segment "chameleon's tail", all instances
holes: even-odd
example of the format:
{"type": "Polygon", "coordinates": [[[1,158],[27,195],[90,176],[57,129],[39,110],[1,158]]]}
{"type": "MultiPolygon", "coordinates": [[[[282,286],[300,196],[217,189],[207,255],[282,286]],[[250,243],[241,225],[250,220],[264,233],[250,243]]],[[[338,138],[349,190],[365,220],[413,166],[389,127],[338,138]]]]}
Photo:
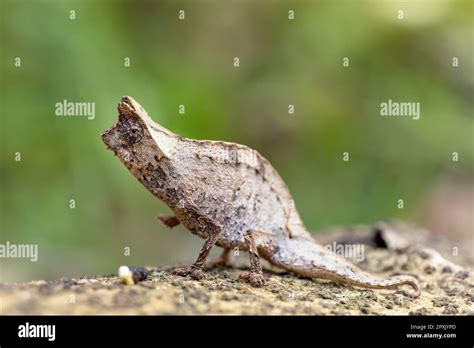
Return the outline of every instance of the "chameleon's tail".
{"type": "Polygon", "coordinates": [[[274,264],[295,273],[312,278],[318,278],[334,280],[339,282],[367,288],[382,289],[391,289],[396,288],[402,285],[409,285],[415,290],[409,296],[416,298],[421,294],[419,283],[413,276],[403,275],[396,276],[386,279],[373,275],[362,270],[345,259],[311,239],[301,238],[286,239],[278,239],[278,247],[273,254],[264,255],[274,264]]]}
{"type": "Polygon", "coordinates": [[[353,265],[348,267],[348,271],[354,272],[348,276],[345,269],[339,274],[339,269],[335,272],[329,272],[332,274],[325,274],[315,275],[317,277],[334,280],[353,285],[367,288],[380,289],[392,289],[397,288],[402,285],[409,285],[415,290],[408,295],[414,298],[420,296],[421,292],[418,282],[413,276],[404,275],[394,276],[386,279],[372,275],[359,269],[359,268],[353,265]]]}

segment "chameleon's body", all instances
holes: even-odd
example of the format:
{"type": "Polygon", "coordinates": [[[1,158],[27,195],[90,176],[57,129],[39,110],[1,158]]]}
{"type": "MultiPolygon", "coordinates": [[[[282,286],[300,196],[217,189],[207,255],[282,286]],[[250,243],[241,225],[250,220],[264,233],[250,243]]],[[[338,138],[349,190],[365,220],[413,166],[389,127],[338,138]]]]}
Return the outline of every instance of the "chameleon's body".
{"type": "Polygon", "coordinates": [[[420,292],[417,280],[409,276],[400,276],[384,279],[366,273],[343,258],[328,250],[314,240],[303,224],[285,183],[268,161],[256,151],[242,145],[219,141],[201,141],[184,138],[155,123],[138,103],[129,97],[124,97],[118,106],[119,122],[101,135],[105,143],[114,152],[133,174],[149,191],[162,200],[173,210],[175,216],[161,218],[170,228],[180,223],[192,232],[207,240],[193,266],[177,269],[176,273],[191,276],[198,279],[204,277],[202,270],[212,246],[217,245],[227,250],[236,247],[250,252],[251,272],[242,276],[256,286],[264,284],[259,255],[275,265],[306,277],[331,279],[368,288],[393,288],[403,284],[410,284],[415,290],[414,296],[418,296],[420,292]]]}

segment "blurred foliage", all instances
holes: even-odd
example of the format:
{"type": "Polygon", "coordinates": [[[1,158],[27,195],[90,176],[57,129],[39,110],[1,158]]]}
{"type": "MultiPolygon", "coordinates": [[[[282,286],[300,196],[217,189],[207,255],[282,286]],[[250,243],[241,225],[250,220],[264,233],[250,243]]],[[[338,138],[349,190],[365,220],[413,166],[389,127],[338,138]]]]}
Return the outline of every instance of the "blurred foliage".
{"type": "Polygon", "coordinates": [[[242,143],[258,150],[271,161],[288,184],[305,223],[312,231],[329,226],[373,222],[385,218],[398,218],[420,222],[420,207],[439,177],[448,173],[471,176],[474,163],[472,109],[473,66],[472,1],[412,1],[408,2],[346,1],[63,1],[3,0],[1,4],[1,206],[0,243],[39,243],[40,261],[1,260],[0,281],[114,272],[120,264],[149,265],[193,260],[202,242],[180,228],[169,232],[153,218],[158,212],[167,213],[169,209],[146,191],[105,147],[98,135],[116,121],[116,104],[123,95],[131,95],[145,107],[155,120],[182,136],[200,139],[218,139],[242,143]],[[387,100],[421,102],[421,121],[408,118],[381,118],[378,105],[387,100]],[[96,102],[96,118],[90,121],[81,117],[55,117],[55,103],[63,100],[96,102]],[[405,20],[397,20],[397,10],[405,9],[405,20]],[[452,151],[459,152],[460,162],[451,162],[452,151]],[[405,200],[405,209],[396,209],[399,197],[405,200]],[[186,10],[186,20],[178,20],[178,10],[186,10]],[[186,105],[186,115],[178,114],[178,104],[186,105]],[[21,57],[22,68],[14,67],[14,57],[21,57]],[[343,56],[351,59],[349,68],[342,67],[343,56]],[[295,104],[295,115],[288,115],[288,104],[295,104]],[[459,57],[460,67],[452,67],[452,57],[459,57]],[[233,57],[240,57],[240,68],[233,67],[233,57]],[[344,151],[350,152],[350,162],[341,160],[344,151]],[[76,20],[69,20],[69,10],[76,10],[76,20]],[[69,209],[69,199],[76,199],[76,209],[69,209]],[[295,20],[288,20],[289,9],[295,10],[295,20]],[[21,162],[14,162],[14,153],[21,152],[21,162]],[[124,67],[124,57],[130,57],[131,67],[124,67]],[[131,247],[131,257],[123,256],[126,247],[131,247]]]}

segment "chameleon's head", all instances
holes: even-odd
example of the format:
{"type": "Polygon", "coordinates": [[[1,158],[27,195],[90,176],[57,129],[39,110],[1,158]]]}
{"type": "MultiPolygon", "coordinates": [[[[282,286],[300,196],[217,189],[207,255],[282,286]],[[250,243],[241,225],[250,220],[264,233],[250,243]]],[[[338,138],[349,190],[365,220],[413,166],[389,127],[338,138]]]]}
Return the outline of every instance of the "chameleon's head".
{"type": "Polygon", "coordinates": [[[178,136],[174,134],[170,131],[154,122],[143,108],[132,97],[124,96],[118,105],[119,119],[117,123],[101,135],[104,142],[110,150],[112,150],[129,169],[138,169],[146,167],[149,163],[153,163],[162,158],[171,158],[176,150],[176,146],[178,141],[178,136]]]}

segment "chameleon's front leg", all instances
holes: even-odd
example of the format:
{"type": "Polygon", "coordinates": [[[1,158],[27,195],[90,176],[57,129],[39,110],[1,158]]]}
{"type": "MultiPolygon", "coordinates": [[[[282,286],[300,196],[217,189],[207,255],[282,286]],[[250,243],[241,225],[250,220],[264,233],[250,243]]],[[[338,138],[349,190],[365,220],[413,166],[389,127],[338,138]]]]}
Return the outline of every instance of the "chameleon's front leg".
{"type": "Polygon", "coordinates": [[[216,230],[209,234],[204,244],[199,253],[198,257],[194,263],[190,266],[182,267],[177,268],[173,270],[173,274],[184,276],[188,275],[195,279],[204,279],[206,276],[202,270],[202,269],[213,246],[215,245],[220,233],[220,230],[216,230]]]}

